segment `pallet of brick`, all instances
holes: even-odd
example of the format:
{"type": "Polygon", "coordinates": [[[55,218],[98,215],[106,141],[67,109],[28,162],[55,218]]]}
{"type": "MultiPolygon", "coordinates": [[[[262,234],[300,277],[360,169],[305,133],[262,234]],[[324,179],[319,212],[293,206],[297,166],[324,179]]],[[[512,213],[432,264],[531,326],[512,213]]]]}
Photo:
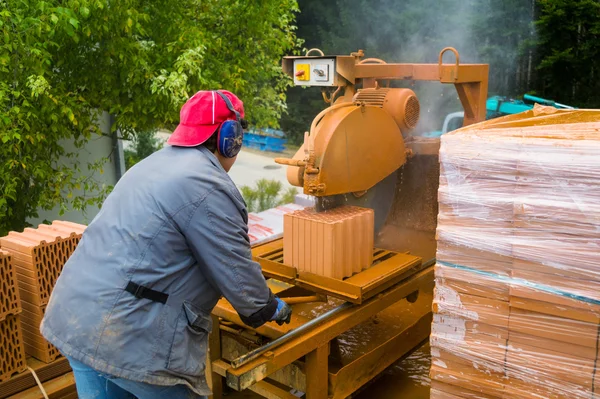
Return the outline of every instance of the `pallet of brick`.
{"type": "Polygon", "coordinates": [[[16,395],[31,388],[37,387],[37,383],[32,373],[29,369],[33,370],[42,384],[44,384],[48,381],[61,376],[70,372],[71,370],[68,360],[62,357],[53,362],[48,364],[41,362],[29,356],[27,360],[27,365],[28,369],[3,382],[0,382],[0,399],[5,399],[11,396],[16,395]]]}
{"type": "Polygon", "coordinates": [[[0,250],[0,322],[4,321],[8,315],[15,315],[20,313],[21,307],[17,285],[16,274],[10,253],[0,250]]]}
{"type": "Polygon", "coordinates": [[[7,315],[4,320],[0,322],[0,383],[9,379],[14,375],[21,372],[26,369],[26,359],[24,349],[24,341],[21,328],[20,315],[7,315]]]}
{"type": "Polygon", "coordinates": [[[295,267],[299,271],[312,273],[327,277],[342,279],[353,275],[371,266],[373,258],[374,230],[374,214],[372,209],[349,206],[341,206],[333,209],[317,213],[313,207],[290,213],[284,214],[284,264],[295,267]]]}
{"type": "Polygon", "coordinates": [[[54,361],[60,354],[56,348],[45,340],[39,330],[46,306],[54,285],[60,274],[64,265],[75,249],[82,236],[85,226],[69,222],[56,221],[49,225],[40,225],[37,229],[27,228],[21,233],[11,232],[5,237],[0,238],[0,247],[10,254],[16,273],[16,278],[23,311],[20,316],[23,344],[26,354],[47,363],[54,361]]]}
{"type": "MultiPolygon", "coordinates": [[[[47,381],[43,385],[49,399],[77,399],[77,395],[74,375],[71,371],[67,373],[47,381]]],[[[44,396],[38,386],[36,386],[9,397],[7,399],[44,399],[44,396]]]]}
{"type": "Polygon", "coordinates": [[[23,305],[23,312],[21,317],[25,348],[26,354],[46,363],[49,363],[55,360],[60,354],[60,352],[42,336],[39,330],[45,311],[45,307],[40,307],[24,302],[23,305]]]}
{"type": "Polygon", "coordinates": [[[537,107],[531,111],[474,125],[451,133],[442,138],[440,157],[441,167],[437,240],[436,291],[432,332],[432,397],[465,398],[590,398],[600,394],[598,374],[600,314],[600,111],[559,111],[553,108],[537,107]]]}
{"type": "Polygon", "coordinates": [[[0,247],[11,255],[13,263],[15,267],[20,294],[22,300],[41,306],[46,305],[57,278],[67,260],[73,252],[82,236],[85,226],[67,222],[56,221],[51,225],[41,225],[36,229],[27,228],[24,232],[10,232],[7,236],[0,238],[0,247]]]}
{"type": "Polygon", "coordinates": [[[20,323],[21,305],[18,292],[15,272],[10,254],[0,250],[0,382],[7,380],[13,375],[22,371],[26,368],[23,336],[20,323]]]}

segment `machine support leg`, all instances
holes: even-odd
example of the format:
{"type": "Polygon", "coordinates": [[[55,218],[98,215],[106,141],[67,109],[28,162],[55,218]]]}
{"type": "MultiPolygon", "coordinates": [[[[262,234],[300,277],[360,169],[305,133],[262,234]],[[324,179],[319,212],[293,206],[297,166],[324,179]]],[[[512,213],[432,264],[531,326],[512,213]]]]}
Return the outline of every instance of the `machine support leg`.
{"type": "Polygon", "coordinates": [[[207,366],[207,372],[210,372],[210,379],[212,383],[212,389],[213,395],[209,396],[209,398],[216,399],[221,399],[223,394],[223,377],[215,372],[213,371],[212,362],[216,361],[221,359],[220,325],[219,318],[212,314],[213,326],[212,331],[209,337],[209,350],[210,368],[207,366]]]}
{"type": "Polygon", "coordinates": [[[329,343],[319,347],[306,355],[306,382],[307,386],[306,399],[324,399],[328,397],[328,367],[329,343]]]}

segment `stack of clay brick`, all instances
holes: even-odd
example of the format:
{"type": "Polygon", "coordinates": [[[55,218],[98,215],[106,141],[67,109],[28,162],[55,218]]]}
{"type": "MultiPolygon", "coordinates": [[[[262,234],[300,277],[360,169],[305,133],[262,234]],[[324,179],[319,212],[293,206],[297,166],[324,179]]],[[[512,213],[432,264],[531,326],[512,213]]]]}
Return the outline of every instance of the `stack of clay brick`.
{"type": "Polygon", "coordinates": [[[26,354],[44,362],[52,362],[59,354],[58,350],[46,341],[40,333],[39,328],[46,306],[55,283],[65,263],[75,249],[86,226],[69,222],[55,221],[50,225],[40,225],[37,229],[27,228],[22,233],[10,232],[8,236],[0,238],[0,248],[10,254],[14,267],[22,309],[20,318],[23,335],[23,341],[26,354]]]}
{"type": "Polygon", "coordinates": [[[443,137],[440,153],[441,173],[439,194],[438,241],[434,311],[431,339],[432,366],[430,372],[432,380],[431,399],[553,398],[578,399],[600,397],[599,347],[600,323],[600,111],[561,111],[540,107],[526,113],[490,121],[459,130],[443,137]]]}
{"type": "Polygon", "coordinates": [[[299,271],[312,273],[327,277],[342,279],[353,275],[370,266],[373,258],[374,226],[374,210],[350,206],[341,206],[322,212],[316,212],[314,208],[308,208],[284,215],[284,264],[295,267],[299,271]]]}
{"type": "Polygon", "coordinates": [[[10,254],[4,251],[0,251],[0,382],[7,380],[14,374],[25,370],[26,366],[25,357],[20,319],[21,308],[17,286],[15,269],[10,254]]]}

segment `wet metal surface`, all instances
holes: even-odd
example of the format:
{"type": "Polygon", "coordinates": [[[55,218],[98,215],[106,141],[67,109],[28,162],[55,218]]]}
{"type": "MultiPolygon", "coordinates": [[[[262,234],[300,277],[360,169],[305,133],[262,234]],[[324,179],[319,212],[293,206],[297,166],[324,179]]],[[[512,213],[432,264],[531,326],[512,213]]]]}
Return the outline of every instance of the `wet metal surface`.
{"type": "MultiPolygon", "coordinates": [[[[341,364],[347,364],[363,354],[374,349],[407,325],[412,315],[420,312],[431,307],[432,292],[421,293],[416,303],[408,305],[405,300],[400,301],[378,315],[338,336],[341,364]]],[[[407,358],[392,365],[372,381],[362,388],[354,397],[359,399],[382,398],[424,399],[429,397],[429,379],[428,375],[430,366],[429,345],[427,344],[416,350],[407,358]]],[[[344,302],[330,297],[329,303],[295,305],[294,310],[305,317],[312,319],[344,302]]],[[[234,399],[245,398],[261,398],[252,392],[232,392],[227,396],[234,399]]],[[[330,371],[335,372],[335,367],[331,367],[330,371]]]]}
{"type": "Polygon", "coordinates": [[[370,399],[374,398],[383,399],[428,399],[430,381],[429,377],[430,359],[430,349],[428,343],[417,350],[410,356],[406,359],[395,364],[390,367],[379,377],[360,392],[355,398],[358,399],[370,399]]]}

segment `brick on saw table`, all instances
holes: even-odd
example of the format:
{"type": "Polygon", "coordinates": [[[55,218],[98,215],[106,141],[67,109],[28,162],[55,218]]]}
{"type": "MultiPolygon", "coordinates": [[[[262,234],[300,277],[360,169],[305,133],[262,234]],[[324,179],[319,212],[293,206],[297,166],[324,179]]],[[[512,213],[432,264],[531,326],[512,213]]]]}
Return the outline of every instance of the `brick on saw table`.
{"type": "Polygon", "coordinates": [[[47,304],[50,294],[58,277],[64,265],[77,246],[85,226],[58,221],[54,221],[52,225],[41,225],[36,229],[25,229],[23,233],[11,232],[7,236],[0,238],[0,247],[11,254],[16,273],[21,299],[42,306],[47,304]]]}
{"type": "Polygon", "coordinates": [[[0,250],[0,323],[9,315],[14,315],[20,313],[21,309],[19,293],[17,286],[16,274],[10,253],[0,250]]]}
{"type": "Polygon", "coordinates": [[[23,336],[21,328],[20,315],[9,315],[0,324],[0,382],[6,381],[14,374],[24,371],[27,368],[24,347],[23,336]]]}
{"type": "Polygon", "coordinates": [[[357,273],[371,265],[373,257],[374,229],[374,210],[350,206],[342,206],[327,211],[317,212],[312,208],[302,210],[284,215],[284,263],[294,267],[298,270],[333,278],[342,279],[357,273]]]}

